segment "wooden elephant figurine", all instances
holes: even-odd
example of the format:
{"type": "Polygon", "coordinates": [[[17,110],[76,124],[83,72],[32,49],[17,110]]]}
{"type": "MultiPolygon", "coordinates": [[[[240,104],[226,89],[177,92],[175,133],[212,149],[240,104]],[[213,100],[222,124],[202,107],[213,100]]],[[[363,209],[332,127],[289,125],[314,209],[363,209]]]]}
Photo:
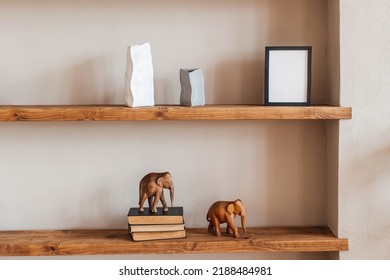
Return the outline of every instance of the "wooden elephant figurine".
{"type": "Polygon", "coordinates": [[[174,194],[174,187],[172,177],[169,172],[158,173],[154,172],[146,175],[142,178],[139,184],[139,211],[143,213],[144,209],[143,206],[146,199],[148,199],[149,207],[151,212],[157,212],[157,203],[161,200],[163,207],[163,211],[169,211],[164,196],[163,188],[171,190],[170,191],[171,208],[173,206],[174,194]]]}
{"type": "Polygon", "coordinates": [[[241,216],[241,223],[243,231],[247,234],[247,229],[245,224],[246,218],[245,210],[242,201],[238,199],[234,201],[218,201],[212,204],[209,209],[206,217],[208,222],[209,222],[208,231],[214,233],[215,231],[216,236],[221,236],[221,232],[220,225],[222,223],[227,223],[227,233],[233,233],[234,237],[238,238],[239,236],[238,229],[234,222],[235,215],[241,216]]]}

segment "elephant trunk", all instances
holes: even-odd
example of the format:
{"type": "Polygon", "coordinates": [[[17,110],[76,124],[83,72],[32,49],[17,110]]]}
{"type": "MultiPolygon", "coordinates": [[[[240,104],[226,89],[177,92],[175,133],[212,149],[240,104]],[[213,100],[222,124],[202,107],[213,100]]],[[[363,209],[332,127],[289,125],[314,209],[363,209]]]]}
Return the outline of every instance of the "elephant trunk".
{"type": "Polygon", "coordinates": [[[246,222],[246,218],[245,211],[242,211],[241,214],[241,222],[242,228],[245,234],[246,232],[247,234],[246,222]]]}
{"type": "Polygon", "coordinates": [[[174,197],[174,186],[171,186],[170,191],[170,195],[171,207],[173,207],[174,197]]]}

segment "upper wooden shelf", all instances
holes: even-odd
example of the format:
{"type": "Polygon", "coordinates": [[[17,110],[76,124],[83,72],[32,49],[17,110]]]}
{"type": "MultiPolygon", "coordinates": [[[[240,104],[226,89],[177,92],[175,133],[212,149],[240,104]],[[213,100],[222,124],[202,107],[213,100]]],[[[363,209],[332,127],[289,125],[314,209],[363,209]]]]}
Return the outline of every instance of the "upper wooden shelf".
{"type": "Polygon", "coordinates": [[[248,236],[242,233],[239,239],[228,236],[217,237],[207,232],[207,229],[187,229],[187,238],[167,240],[136,242],[132,241],[126,230],[73,230],[51,231],[0,231],[0,256],[37,256],[60,255],[95,255],[118,254],[162,254],[189,253],[227,253],[250,252],[317,252],[340,251],[348,250],[348,240],[335,237],[328,227],[274,227],[272,228],[249,228],[248,236]]]}
{"type": "Polygon", "coordinates": [[[52,105],[48,106],[0,106],[0,121],[115,121],[158,120],[332,120],[351,119],[353,110],[349,107],[321,106],[268,106],[246,105],[208,105],[200,107],[189,107],[170,105],[157,105],[153,107],[145,107],[131,108],[121,105],[111,105],[69,106],[52,105]]]}

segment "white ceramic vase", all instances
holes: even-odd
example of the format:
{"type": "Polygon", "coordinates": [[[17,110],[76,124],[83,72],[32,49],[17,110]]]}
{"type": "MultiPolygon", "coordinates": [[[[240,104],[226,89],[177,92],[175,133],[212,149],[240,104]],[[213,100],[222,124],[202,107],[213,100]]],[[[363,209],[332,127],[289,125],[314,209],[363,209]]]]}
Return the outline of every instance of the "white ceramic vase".
{"type": "Polygon", "coordinates": [[[153,72],[153,68],[150,44],[146,42],[145,44],[133,46],[129,46],[127,52],[127,62],[125,74],[125,83],[126,95],[125,97],[127,106],[131,107],[154,106],[154,91],[153,72]]]}
{"type": "Polygon", "coordinates": [[[180,80],[181,86],[180,105],[187,106],[201,106],[205,105],[204,82],[203,74],[202,69],[196,68],[194,69],[180,69],[180,80]]]}

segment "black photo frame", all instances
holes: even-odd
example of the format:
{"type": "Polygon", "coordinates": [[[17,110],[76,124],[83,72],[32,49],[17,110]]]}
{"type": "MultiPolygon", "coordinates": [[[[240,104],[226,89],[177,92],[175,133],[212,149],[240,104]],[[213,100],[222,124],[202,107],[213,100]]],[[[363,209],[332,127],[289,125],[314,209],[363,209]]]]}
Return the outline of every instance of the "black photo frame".
{"type": "Polygon", "coordinates": [[[307,106],[311,105],[311,98],[312,46],[270,46],[265,48],[265,79],[264,104],[271,106],[307,106]]]}

